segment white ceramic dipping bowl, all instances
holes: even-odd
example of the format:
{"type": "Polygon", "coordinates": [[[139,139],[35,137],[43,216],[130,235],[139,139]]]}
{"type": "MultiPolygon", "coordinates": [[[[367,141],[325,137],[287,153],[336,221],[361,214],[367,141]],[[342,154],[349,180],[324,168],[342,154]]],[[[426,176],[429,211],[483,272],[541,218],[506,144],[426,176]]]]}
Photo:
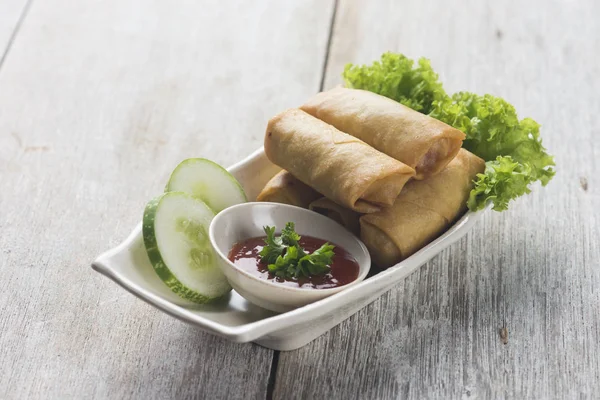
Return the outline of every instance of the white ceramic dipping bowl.
{"type": "Polygon", "coordinates": [[[233,206],[222,211],[212,221],[209,230],[210,240],[218,256],[220,266],[231,285],[240,295],[256,305],[277,312],[285,312],[322,299],[357,284],[367,276],[371,263],[370,256],[365,246],[358,238],[335,221],[310,210],[284,204],[260,202],[252,202],[233,206]],[[261,279],[235,266],[227,257],[235,243],[254,237],[265,236],[263,226],[275,226],[278,235],[286,223],[291,221],[295,223],[295,229],[298,234],[319,238],[341,247],[351,254],[359,264],[359,273],[356,280],[344,286],[326,289],[306,289],[289,287],[274,282],[261,279]]]}

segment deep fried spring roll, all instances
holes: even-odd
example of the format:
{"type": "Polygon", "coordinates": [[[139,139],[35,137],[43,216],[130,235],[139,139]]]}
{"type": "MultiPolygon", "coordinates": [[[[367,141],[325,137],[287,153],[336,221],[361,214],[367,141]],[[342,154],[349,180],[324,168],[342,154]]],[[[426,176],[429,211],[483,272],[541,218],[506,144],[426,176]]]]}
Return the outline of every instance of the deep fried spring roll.
{"type": "Polygon", "coordinates": [[[360,230],[359,218],[361,214],[357,212],[339,205],[326,197],[322,197],[309,204],[309,209],[326,216],[334,220],[345,227],[357,236],[359,234],[360,230]]]}
{"type": "Polygon", "coordinates": [[[287,171],[282,170],[269,181],[258,196],[257,201],[282,203],[296,206],[304,208],[308,208],[310,203],[323,196],[307,185],[300,181],[287,171]]]}
{"type": "Polygon", "coordinates": [[[406,165],[376,150],[362,141],[338,130],[332,126],[298,109],[289,109],[270,119],[265,136],[265,152],[270,161],[288,171],[301,181],[339,204],[359,212],[365,213],[379,211],[382,206],[391,206],[405,184],[416,172],[406,165]]]}
{"type": "Polygon", "coordinates": [[[395,202],[393,206],[376,213],[364,215],[360,218],[361,238],[368,248],[375,263],[382,267],[388,267],[408,257],[427,244],[449,227],[466,209],[466,204],[476,174],[485,171],[485,161],[462,148],[457,155],[442,172],[424,181],[413,180],[407,184],[395,202]]]}
{"type": "Polygon", "coordinates": [[[457,154],[465,137],[464,133],[440,121],[420,113],[386,97],[367,91],[340,87],[318,94],[301,107],[305,111],[342,131],[360,139],[382,152],[416,169],[415,179],[425,179],[440,172],[457,154]]]}

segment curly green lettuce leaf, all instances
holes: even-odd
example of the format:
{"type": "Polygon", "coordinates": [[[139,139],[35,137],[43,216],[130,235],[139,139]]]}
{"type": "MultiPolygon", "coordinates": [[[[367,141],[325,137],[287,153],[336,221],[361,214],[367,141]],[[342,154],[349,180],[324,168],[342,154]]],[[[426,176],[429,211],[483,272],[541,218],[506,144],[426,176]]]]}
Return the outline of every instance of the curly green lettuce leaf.
{"type": "Polygon", "coordinates": [[[545,186],[555,174],[553,157],[543,147],[539,132],[540,124],[529,118],[519,119],[514,107],[504,99],[490,95],[482,96],[467,92],[459,92],[450,97],[446,93],[427,59],[421,58],[415,68],[414,61],[401,54],[384,53],[380,60],[369,66],[346,65],[343,76],[348,87],[368,90],[380,94],[446,123],[464,132],[466,136],[463,147],[487,161],[485,173],[478,175],[468,205],[470,210],[479,210],[491,202],[497,211],[505,210],[510,201],[529,192],[529,186],[538,180],[545,186]]]}
{"type": "Polygon", "coordinates": [[[529,185],[535,181],[534,177],[529,166],[515,161],[509,156],[498,156],[495,160],[486,162],[486,168],[484,172],[477,175],[474,188],[470,193],[468,204],[469,209],[475,211],[483,209],[488,202],[492,202],[494,211],[505,211],[508,207],[508,203],[513,199],[528,193],[530,193],[529,185]]]}
{"type": "Polygon", "coordinates": [[[416,66],[414,61],[401,54],[387,52],[382,55],[380,61],[376,61],[370,66],[365,65],[359,66],[350,64],[346,64],[343,75],[347,87],[371,91],[395,100],[413,109],[426,114],[431,111],[433,102],[447,97],[438,76],[431,67],[429,60],[423,58],[419,59],[416,66]]]}
{"type": "Polygon", "coordinates": [[[555,174],[553,157],[548,154],[542,143],[539,132],[540,124],[529,118],[519,120],[515,108],[504,99],[487,94],[483,96],[467,92],[460,92],[453,95],[452,98],[436,101],[430,116],[445,122],[464,132],[466,136],[463,147],[487,161],[486,173],[478,175],[468,206],[472,210],[484,209],[486,202],[492,202],[496,211],[505,210],[509,201],[529,192],[529,184],[539,181],[545,186],[555,174]]]}

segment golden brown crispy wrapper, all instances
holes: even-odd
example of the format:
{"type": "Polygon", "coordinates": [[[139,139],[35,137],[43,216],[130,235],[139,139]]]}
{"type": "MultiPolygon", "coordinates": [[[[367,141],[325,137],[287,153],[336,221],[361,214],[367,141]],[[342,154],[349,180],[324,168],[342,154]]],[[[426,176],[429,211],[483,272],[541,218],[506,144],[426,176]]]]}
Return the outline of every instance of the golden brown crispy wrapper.
{"type": "Polygon", "coordinates": [[[465,137],[464,133],[440,121],[423,114],[383,96],[368,91],[338,87],[318,94],[301,107],[306,112],[334,126],[338,129],[362,140],[382,152],[416,169],[415,179],[425,179],[440,172],[457,154],[465,137]]]}
{"type": "Polygon", "coordinates": [[[342,206],[325,197],[322,197],[310,203],[309,209],[331,218],[345,227],[350,231],[356,235],[359,235],[360,229],[359,218],[362,214],[342,206]]]}
{"type": "Polygon", "coordinates": [[[338,130],[332,126],[298,109],[289,109],[270,119],[266,132],[264,146],[267,157],[275,164],[288,171],[301,181],[339,204],[359,212],[365,213],[379,211],[381,206],[391,206],[405,184],[416,172],[406,165],[376,150],[362,141],[338,130]]]}
{"type": "Polygon", "coordinates": [[[287,171],[282,170],[269,181],[258,196],[257,201],[282,203],[296,206],[304,208],[308,208],[310,203],[323,196],[309,186],[300,181],[287,171]]]}
{"type": "Polygon", "coordinates": [[[392,207],[360,217],[361,238],[368,248],[375,263],[382,267],[389,267],[408,257],[437,237],[466,211],[466,205],[476,174],[485,171],[485,161],[466,150],[462,149],[442,172],[426,180],[419,181],[413,180],[406,185],[392,207]]]}

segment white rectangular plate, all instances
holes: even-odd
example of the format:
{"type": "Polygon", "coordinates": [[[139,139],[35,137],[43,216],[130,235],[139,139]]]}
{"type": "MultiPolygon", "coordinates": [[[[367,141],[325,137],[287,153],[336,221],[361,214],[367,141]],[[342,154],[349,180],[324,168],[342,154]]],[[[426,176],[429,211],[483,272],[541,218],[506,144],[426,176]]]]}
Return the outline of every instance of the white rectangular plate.
{"type": "MultiPolygon", "coordinates": [[[[187,302],[171,292],[156,275],[147,257],[142,239],[140,223],[123,243],[99,256],[92,264],[93,269],[108,277],[136,296],[172,316],[181,320],[197,326],[203,330],[236,342],[254,342],[275,350],[291,350],[304,346],[373,301],[444,249],[465,235],[484,212],[468,212],[440,237],[410,257],[394,266],[367,279],[355,286],[320,301],[286,313],[278,314],[260,308],[251,304],[234,291],[225,299],[209,305],[197,305],[187,302]]],[[[254,200],[269,179],[280,170],[267,159],[262,148],[228,169],[242,184],[249,199],[254,200]]]]}

